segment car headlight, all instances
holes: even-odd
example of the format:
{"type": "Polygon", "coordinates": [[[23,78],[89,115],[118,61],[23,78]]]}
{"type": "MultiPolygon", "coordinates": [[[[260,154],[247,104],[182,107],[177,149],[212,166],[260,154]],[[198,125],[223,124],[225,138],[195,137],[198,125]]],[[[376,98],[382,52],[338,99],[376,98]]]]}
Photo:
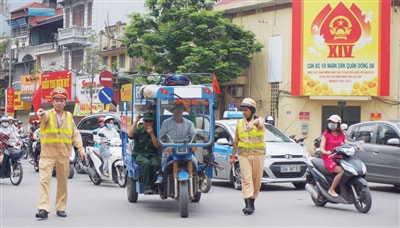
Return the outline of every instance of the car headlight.
{"type": "Polygon", "coordinates": [[[265,159],[271,159],[271,155],[267,154],[265,154],[265,159]]]}

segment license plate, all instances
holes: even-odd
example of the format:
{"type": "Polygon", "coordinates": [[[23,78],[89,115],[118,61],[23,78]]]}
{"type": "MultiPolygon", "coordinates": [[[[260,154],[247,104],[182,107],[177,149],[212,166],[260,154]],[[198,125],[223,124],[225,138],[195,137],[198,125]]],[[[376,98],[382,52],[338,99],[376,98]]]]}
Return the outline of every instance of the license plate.
{"type": "Polygon", "coordinates": [[[301,172],[301,167],[298,165],[284,165],[280,166],[280,172],[283,173],[296,173],[301,172]]]}

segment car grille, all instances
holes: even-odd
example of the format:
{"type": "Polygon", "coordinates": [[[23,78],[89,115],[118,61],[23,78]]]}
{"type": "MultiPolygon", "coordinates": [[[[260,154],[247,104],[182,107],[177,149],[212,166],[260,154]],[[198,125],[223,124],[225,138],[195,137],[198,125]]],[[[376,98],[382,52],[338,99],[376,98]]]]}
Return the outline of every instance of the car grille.
{"type": "MultiPolygon", "coordinates": [[[[272,158],[276,158],[274,159],[279,158],[283,158],[287,159],[287,155],[274,155],[272,156],[270,157],[272,158]]],[[[293,158],[301,158],[304,156],[302,155],[290,155],[292,159],[293,158]]]]}
{"type": "MultiPolygon", "coordinates": [[[[276,162],[278,163],[274,163],[269,167],[272,173],[278,178],[298,178],[304,176],[304,175],[307,170],[307,164],[303,162],[276,162]],[[301,169],[301,171],[300,172],[292,173],[281,173],[281,166],[283,165],[300,165],[301,169]]],[[[268,176],[264,171],[264,173],[263,177],[268,177],[268,176]]]]}

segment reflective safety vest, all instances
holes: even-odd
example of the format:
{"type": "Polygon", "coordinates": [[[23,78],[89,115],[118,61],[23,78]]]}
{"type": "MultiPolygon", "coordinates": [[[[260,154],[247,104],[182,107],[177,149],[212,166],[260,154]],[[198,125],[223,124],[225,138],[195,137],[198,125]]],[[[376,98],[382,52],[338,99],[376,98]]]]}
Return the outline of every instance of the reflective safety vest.
{"type": "Polygon", "coordinates": [[[49,119],[48,123],[49,125],[45,128],[41,127],[40,132],[40,139],[42,146],[42,147],[47,145],[49,144],[58,143],[67,144],[71,145],[72,143],[73,128],[72,123],[72,117],[71,113],[65,111],[66,115],[65,119],[61,127],[60,128],[56,127],[56,121],[54,117],[54,112],[53,110],[49,110],[49,119]],[[67,129],[62,127],[66,125],[67,129]]]}
{"type": "Polygon", "coordinates": [[[238,133],[239,137],[238,144],[238,150],[240,155],[259,154],[265,154],[266,142],[265,144],[264,135],[264,131],[262,130],[260,131],[257,127],[253,127],[253,128],[250,132],[245,129],[243,125],[244,125],[244,119],[240,119],[238,123],[238,133]]]}

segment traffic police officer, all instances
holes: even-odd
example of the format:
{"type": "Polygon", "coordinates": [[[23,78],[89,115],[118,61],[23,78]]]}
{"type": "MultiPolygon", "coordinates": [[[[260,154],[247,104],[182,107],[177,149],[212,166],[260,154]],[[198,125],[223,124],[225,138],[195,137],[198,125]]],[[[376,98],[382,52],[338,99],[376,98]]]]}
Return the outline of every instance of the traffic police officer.
{"type": "Polygon", "coordinates": [[[69,165],[69,159],[73,144],[78,150],[82,159],[86,159],[85,151],[82,144],[81,136],[76,127],[71,113],[63,110],[67,103],[68,93],[64,88],[58,87],[53,89],[51,93],[53,107],[54,108],[46,111],[40,108],[37,112],[41,123],[40,127],[41,131],[41,151],[39,169],[40,183],[38,208],[39,212],[35,214],[36,218],[43,219],[47,218],[50,210],[50,182],[54,166],[56,167],[57,179],[56,208],[56,214],[60,217],[66,217],[67,215],[65,211],[67,199],[67,184],[69,165]]]}

